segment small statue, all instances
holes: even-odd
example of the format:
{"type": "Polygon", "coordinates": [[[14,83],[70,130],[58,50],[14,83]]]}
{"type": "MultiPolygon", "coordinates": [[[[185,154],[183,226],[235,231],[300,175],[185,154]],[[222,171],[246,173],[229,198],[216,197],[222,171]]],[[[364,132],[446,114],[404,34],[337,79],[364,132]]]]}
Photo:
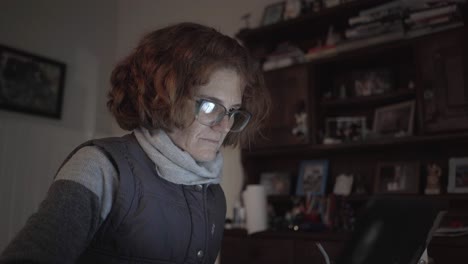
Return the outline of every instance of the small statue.
{"type": "Polygon", "coordinates": [[[425,194],[440,194],[440,180],[442,173],[442,169],[436,164],[432,163],[427,165],[427,174],[426,183],[425,194]]]}
{"type": "Polygon", "coordinates": [[[302,113],[298,113],[294,114],[296,122],[296,126],[292,129],[292,134],[296,136],[303,137],[305,137],[307,134],[307,114],[304,112],[300,112],[302,113]]]}

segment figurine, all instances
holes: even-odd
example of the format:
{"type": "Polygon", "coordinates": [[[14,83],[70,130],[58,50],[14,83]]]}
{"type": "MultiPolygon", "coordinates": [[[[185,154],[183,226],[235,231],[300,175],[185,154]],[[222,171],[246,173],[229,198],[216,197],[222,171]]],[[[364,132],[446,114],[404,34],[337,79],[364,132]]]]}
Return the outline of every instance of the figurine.
{"type": "Polygon", "coordinates": [[[436,164],[432,163],[427,165],[427,174],[426,183],[425,194],[440,194],[440,180],[442,173],[442,169],[436,164]]]}

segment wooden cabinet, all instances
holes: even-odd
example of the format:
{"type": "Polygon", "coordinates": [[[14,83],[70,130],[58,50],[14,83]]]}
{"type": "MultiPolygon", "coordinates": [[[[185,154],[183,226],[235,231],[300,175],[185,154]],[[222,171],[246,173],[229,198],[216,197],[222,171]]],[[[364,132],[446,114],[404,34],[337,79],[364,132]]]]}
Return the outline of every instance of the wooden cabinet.
{"type": "Polygon", "coordinates": [[[420,39],[415,47],[417,55],[419,68],[421,76],[421,92],[422,124],[424,133],[457,131],[468,129],[468,62],[467,49],[468,45],[466,29],[462,29],[446,32],[420,39]]]}
{"type": "Polygon", "coordinates": [[[297,240],[295,246],[295,264],[308,264],[312,263],[321,264],[326,264],[326,260],[323,254],[319,248],[321,246],[328,256],[331,262],[335,264],[338,257],[341,252],[344,242],[342,241],[325,241],[303,240],[297,240]]]}
{"type": "Polygon", "coordinates": [[[309,86],[308,79],[308,69],[306,65],[298,65],[265,73],[265,82],[270,91],[272,103],[271,113],[267,125],[263,131],[264,135],[255,143],[255,148],[283,146],[305,144],[309,142],[308,136],[302,133],[293,133],[293,129],[298,126],[296,116],[300,114],[309,112],[308,95],[309,86]]]}
{"type": "Polygon", "coordinates": [[[294,241],[289,239],[261,238],[254,238],[249,239],[248,243],[249,247],[248,251],[249,261],[248,263],[254,264],[294,264],[294,241]],[[270,252],[275,254],[267,253],[270,252]]]}
{"type": "MultiPolygon", "coordinates": [[[[314,233],[274,232],[270,231],[249,235],[243,230],[235,229],[237,230],[225,230],[225,234],[220,255],[220,260],[221,264],[239,263],[246,264],[269,264],[273,263],[284,264],[326,264],[325,257],[321,252],[317,245],[319,243],[327,254],[331,263],[335,263],[348,240],[350,234],[342,233],[336,234],[318,233],[314,233]]],[[[467,237],[454,237],[450,238],[442,237],[434,237],[428,247],[428,255],[438,264],[465,264],[468,257],[468,242],[467,237]]]]}
{"type": "Polygon", "coordinates": [[[346,235],[340,234],[341,235],[332,234],[331,236],[321,235],[313,235],[309,236],[302,234],[298,234],[286,232],[277,233],[273,232],[264,232],[248,236],[244,230],[226,230],[221,253],[221,264],[235,263],[256,264],[297,264],[308,263],[325,264],[325,258],[317,245],[318,242],[334,264],[346,240],[346,235]]]}
{"type": "MultiPolygon", "coordinates": [[[[409,162],[417,164],[417,169],[407,177],[419,183],[416,190],[410,191],[412,196],[425,197],[424,191],[428,164],[437,164],[442,170],[442,192],[430,198],[446,203],[448,211],[463,208],[463,214],[467,215],[468,194],[462,194],[456,197],[446,192],[449,170],[448,160],[453,157],[468,157],[468,26],[459,25],[423,35],[403,34],[386,39],[381,37],[375,39],[346,44],[324,56],[318,57],[285,67],[265,72],[266,85],[270,91],[273,103],[271,115],[261,138],[255,144],[242,148],[242,159],[246,177],[244,184],[259,183],[262,172],[285,171],[291,174],[291,196],[293,196],[301,162],[305,160],[328,160],[329,164],[326,186],[326,194],[332,193],[336,177],[341,174],[352,174],[359,177],[365,194],[351,196],[345,199],[358,207],[378,192],[375,187],[379,164],[390,162],[409,162]],[[376,114],[386,107],[393,106],[410,101],[414,104],[414,115],[406,121],[413,128],[391,134],[379,134],[376,114]],[[364,118],[364,132],[358,137],[343,137],[341,143],[326,141],[335,128],[328,127],[329,120],[341,117],[364,118]],[[383,73],[389,81],[389,87],[374,93],[358,88],[355,77],[363,73],[383,73]],[[297,125],[297,115],[303,111],[306,115],[307,134],[293,133],[297,125]]],[[[315,242],[319,242],[334,260],[339,254],[347,237],[336,238],[335,230],[325,234],[306,233],[293,235],[270,231],[266,234],[233,236],[232,232],[226,233],[221,263],[325,263],[315,242]],[[235,261],[230,260],[236,256],[240,257],[235,261]],[[240,252],[230,252],[231,248],[240,252]]],[[[307,52],[311,43],[324,35],[331,24],[336,31],[345,29],[350,17],[356,16],[364,9],[390,2],[383,0],[357,0],[302,17],[255,29],[241,31],[238,36],[261,61],[281,43],[289,42],[307,52]]],[[[437,263],[461,263],[467,259],[468,247],[456,241],[467,241],[459,238],[437,239],[429,248],[437,263]]],[[[466,6],[461,9],[466,16],[466,6]]]]}

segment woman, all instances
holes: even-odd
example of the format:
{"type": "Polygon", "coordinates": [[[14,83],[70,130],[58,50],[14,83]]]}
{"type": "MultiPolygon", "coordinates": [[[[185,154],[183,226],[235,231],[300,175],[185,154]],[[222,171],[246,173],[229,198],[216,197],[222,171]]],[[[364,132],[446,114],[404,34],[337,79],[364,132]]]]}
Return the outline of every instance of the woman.
{"type": "Polygon", "coordinates": [[[219,183],[222,165],[221,146],[234,145],[251,138],[266,115],[269,103],[261,72],[246,50],[233,39],[205,26],[189,23],[183,23],[155,31],[145,36],[134,51],[114,69],[111,79],[112,88],[109,94],[108,106],[121,128],[134,132],[123,137],[94,140],[84,143],[71,153],[58,172],[45,200],[0,257],[1,264],[17,261],[52,263],[213,263],[220,248],[225,214],[225,199],[219,183]]]}

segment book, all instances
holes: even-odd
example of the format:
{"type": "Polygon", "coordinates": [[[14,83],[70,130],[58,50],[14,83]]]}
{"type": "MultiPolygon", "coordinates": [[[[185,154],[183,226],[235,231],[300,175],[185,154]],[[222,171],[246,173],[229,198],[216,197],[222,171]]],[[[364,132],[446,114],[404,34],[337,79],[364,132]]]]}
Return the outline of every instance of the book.
{"type": "Polygon", "coordinates": [[[360,17],[361,16],[375,16],[384,13],[395,12],[399,12],[402,8],[402,1],[398,0],[391,2],[376,6],[376,7],[363,10],[359,12],[360,17]]]}
{"type": "Polygon", "coordinates": [[[456,22],[448,24],[434,26],[430,26],[417,29],[413,29],[406,32],[405,38],[409,39],[417,37],[447,30],[459,27],[463,27],[464,23],[460,21],[461,22],[456,22]]]}
{"type": "Polygon", "coordinates": [[[444,6],[436,8],[429,9],[422,11],[414,12],[409,15],[409,19],[414,20],[419,20],[436,16],[458,12],[458,8],[457,5],[447,5],[449,6],[444,6]]]}

